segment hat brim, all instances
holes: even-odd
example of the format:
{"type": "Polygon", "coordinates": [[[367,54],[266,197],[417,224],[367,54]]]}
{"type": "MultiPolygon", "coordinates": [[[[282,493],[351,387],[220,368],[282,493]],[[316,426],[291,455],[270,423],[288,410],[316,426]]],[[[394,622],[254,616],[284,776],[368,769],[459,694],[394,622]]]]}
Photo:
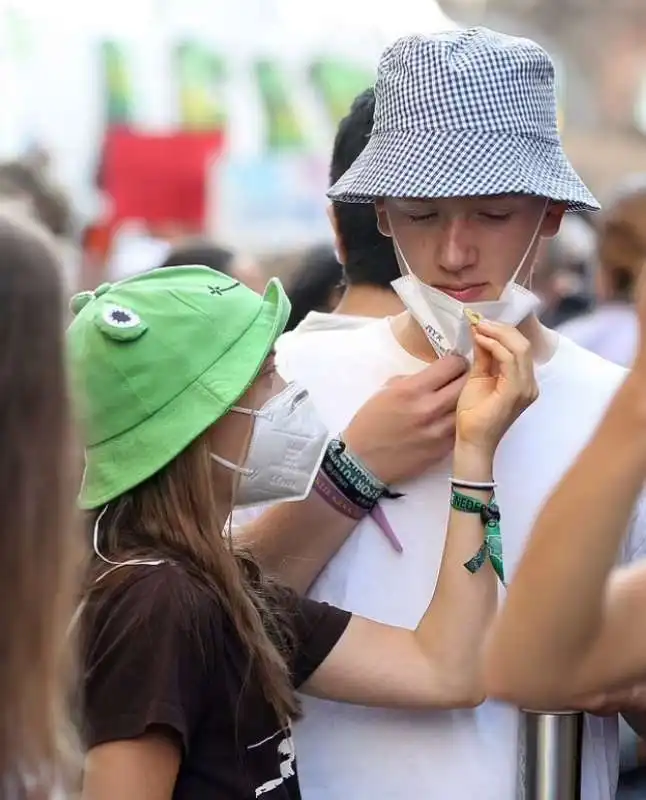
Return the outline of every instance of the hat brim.
{"type": "Polygon", "coordinates": [[[516,135],[485,133],[470,130],[451,132],[394,131],[374,132],[361,154],[350,168],[328,192],[328,198],[343,202],[368,203],[379,197],[412,198],[424,199],[522,194],[541,196],[567,204],[568,210],[599,210],[600,205],[573,169],[559,142],[516,135]]]}
{"type": "Polygon", "coordinates": [[[78,501],[82,510],[101,507],[151,477],[169,463],[193,441],[228,412],[252,384],[286,325],[290,314],[290,303],[278,279],[271,279],[268,284],[257,315],[244,334],[195,381],[167,404],[134,428],[86,450],[86,467],[78,501]]]}

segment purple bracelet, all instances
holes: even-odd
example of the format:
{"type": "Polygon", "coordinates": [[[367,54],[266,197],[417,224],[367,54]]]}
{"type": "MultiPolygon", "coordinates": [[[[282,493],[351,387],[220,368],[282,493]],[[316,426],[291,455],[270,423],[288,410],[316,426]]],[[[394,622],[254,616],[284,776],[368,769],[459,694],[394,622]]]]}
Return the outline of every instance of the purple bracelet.
{"type": "Polygon", "coordinates": [[[356,520],[361,520],[367,515],[368,511],[356,505],[349,500],[322,471],[319,471],[314,482],[314,488],[317,492],[328,504],[347,517],[356,520]]]}
{"type": "Polygon", "coordinates": [[[358,521],[369,515],[387,538],[394,550],[399,553],[403,553],[403,547],[388,520],[382,508],[377,504],[369,511],[354,504],[347,498],[323,472],[319,472],[314,483],[314,489],[329,505],[347,517],[358,521]]]}

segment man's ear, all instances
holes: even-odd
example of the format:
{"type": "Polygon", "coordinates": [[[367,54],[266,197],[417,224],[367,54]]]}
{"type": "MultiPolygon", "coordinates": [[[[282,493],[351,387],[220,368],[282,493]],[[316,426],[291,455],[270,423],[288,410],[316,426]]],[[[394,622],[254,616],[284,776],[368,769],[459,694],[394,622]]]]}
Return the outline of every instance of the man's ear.
{"type": "Polygon", "coordinates": [[[347,253],[345,245],[341,237],[333,203],[327,206],[327,215],[334,234],[334,249],[338,262],[343,266],[345,265],[347,258],[347,253]]]}
{"type": "Polygon", "coordinates": [[[375,210],[377,218],[377,228],[381,234],[387,237],[392,237],[392,232],[390,224],[390,220],[385,207],[385,202],[382,198],[378,198],[374,203],[375,210]]]}
{"type": "Polygon", "coordinates": [[[567,204],[558,202],[551,202],[548,206],[542,226],[541,233],[541,238],[552,238],[557,235],[560,229],[563,218],[567,208],[567,204]]]}

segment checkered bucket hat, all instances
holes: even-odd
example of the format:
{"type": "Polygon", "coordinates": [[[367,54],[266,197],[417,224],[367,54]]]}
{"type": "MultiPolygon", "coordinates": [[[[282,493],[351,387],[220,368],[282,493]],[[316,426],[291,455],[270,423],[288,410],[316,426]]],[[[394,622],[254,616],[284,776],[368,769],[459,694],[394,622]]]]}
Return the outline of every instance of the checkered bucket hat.
{"type": "Polygon", "coordinates": [[[353,165],[327,193],[331,199],[349,202],[371,202],[377,197],[432,198],[482,196],[516,193],[536,195],[567,203],[570,210],[597,210],[600,206],[574,170],[563,151],[558,132],[554,69],[550,57],[539,45],[527,39],[512,37],[482,27],[428,36],[402,37],[385,51],[381,59],[375,88],[376,102],[373,130],[368,144],[353,165]]]}

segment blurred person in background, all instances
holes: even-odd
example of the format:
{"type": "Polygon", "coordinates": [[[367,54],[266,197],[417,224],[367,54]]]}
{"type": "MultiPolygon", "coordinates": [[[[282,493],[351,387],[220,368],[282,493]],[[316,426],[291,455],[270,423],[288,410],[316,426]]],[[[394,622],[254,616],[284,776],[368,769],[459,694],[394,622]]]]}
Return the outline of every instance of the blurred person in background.
{"type": "Polygon", "coordinates": [[[598,267],[595,274],[597,302],[596,308],[589,313],[561,326],[560,332],[582,346],[613,362],[627,367],[632,364],[637,349],[639,328],[634,303],[635,290],[646,263],[646,175],[640,174],[631,177],[622,184],[602,216],[598,234],[598,267]]]}
{"type": "MultiPolygon", "coordinates": [[[[293,333],[282,338],[277,345],[279,354],[294,336],[313,331],[361,326],[372,319],[401,313],[403,305],[390,285],[400,274],[391,241],[379,231],[373,207],[340,203],[333,201],[328,212],[334,235],[336,257],[342,268],[343,292],[336,307],[324,311],[312,308],[297,325],[293,333]]],[[[362,152],[369,138],[373,125],[375,102],[374,88],[369,88],[356,97],[347,116],[340,123],[335,137],[330,167],[330,185],[334,184],[362,152]]],[[[328,264],[328,275],[333,275],[332,265],[328,264]]]]}
{"type": "Polygon", "coordinates": [[[31,203],[31,210],[36,220],[41,224],[57,239],[71,239],[74,234],[74,218],[71,203],[63,191],[53,182],[46,169],[47,164],[40,161],[33,163],[26,159],[22,161],[0,162],[0,197],[22,199],[31,203]]]}
{"type": "Polygon", "coordinates": [[[592,263],[596,242],[594,228],[577,213],[564,218],[560,232],[552,239],[542,243],[536,265],[531,276],[530,288],[540,297],[543,303],[540,314],[541,322],[549,328],[555,328],[569,320],[578,316],[589,310],[593,302],[591,280],[592,263]]]}
{"type": "Polygon", "coordinates": [[[68,718],[68,692],[75,674],[67,634],[77,593],[82,548],[73,515],[76,474],[68,402],[63,337],[66,303],[61,275],[62,265],[51,237],[32,221],[1,214],[0,219],[0,359],[3,388],[0,394],[0,424],[2,431],[0,526],[0,584],[4,593],[0,609],[0,707],[2,711],[0,731],[0,796],[9,800],[52,800],[66,797],[64,789],[80,765],[80,752],[68,718]]]}
{"type": "Polygon", "coordinates": [[[36,158],[28,158],[0,163],[0,210],[3,206],[14,213],[23,213],[38,222],[52,235],[57,246],[63,267],[67,291],[71,293],[79,289],[81,255],[76,238],[74,209],[67,195],[49,175],[49,161],[40,155],[36,158]]]}
{"type": "MultiPolygon", "coordinates": [[[[402,303],[390,285],[400,274],[391,240],[380,232],[374,209],[368,206],[343,203],[332,200],[329,214],[335,237],[335,249],[343,268],[345,291],[334,313],[344,316],[349,325],[356,318],[384,317],[400,313],[403,309],[402,303]]],[[[374,88],[370,87],[355,99],[348,115],[341,121],[335,138],[330,168],[330,185],[334,185],[356,160],[367,144],[373,127],[375,104],[374,88]]]]}
{"type": "Polygon", "coordinates": [[[317,329],[317,320],[322,316],[326,321],[337,306],[342,294],[342,286],[343,272],[333,248],[327,244],[311,248],[305,253],[301,262],[294,273],[290,276],[287,291],[292,307],[289,319],[285,331],[289,332],[298,326],[308,317],[307,325],[303,329],[317,329]]]}
{"type": "Polygon", "coordinates": [[[255,291],[262,294],[266,281],[259,266],[252,259],[238,255],[231,250],[219,245],[207,238],[189,238],[179,240],[169,245],[169,252],[159,266],[164,267],[191,265],[202,265],[223,273],[235,278],[255,291]]]}

